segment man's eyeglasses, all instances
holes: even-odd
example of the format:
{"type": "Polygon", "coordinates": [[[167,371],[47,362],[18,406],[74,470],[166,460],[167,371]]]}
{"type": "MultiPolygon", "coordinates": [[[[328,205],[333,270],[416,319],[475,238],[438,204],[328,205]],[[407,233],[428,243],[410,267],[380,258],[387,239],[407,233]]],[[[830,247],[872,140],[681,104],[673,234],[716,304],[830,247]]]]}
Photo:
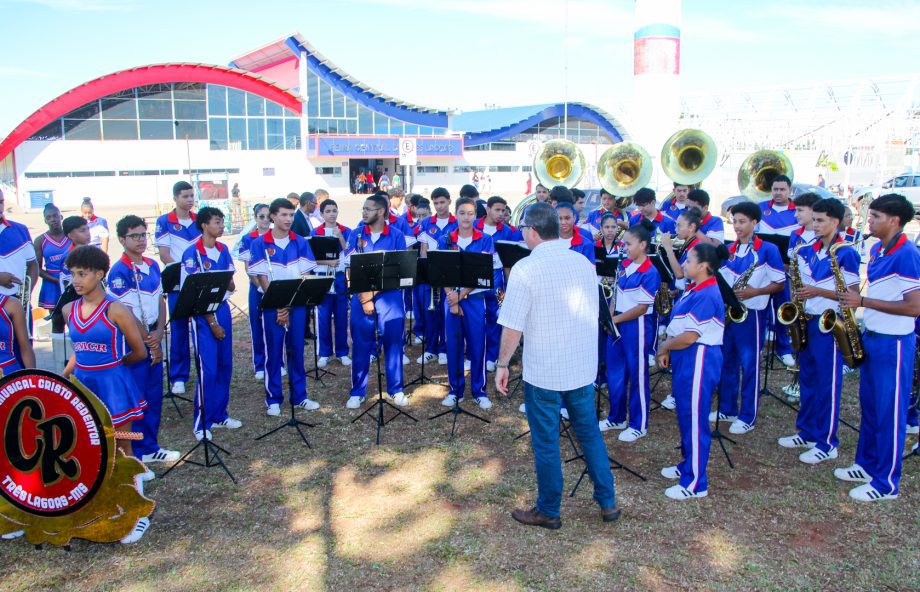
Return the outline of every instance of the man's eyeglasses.
{"type": "Polygon", "coordinates": [[[269,216],[266,214],[261,214],[256,216],[257,219],[267,219],[269,216]]]}
{"type": "Polygon", "coordinates": [[[371,212],[382,210],[384,208],[374,208],[362,207],[362,211],[370,213],[371,212]]]}
{"type": "Polygon", "coordinates": [[[148,240],[148,233],[132,233],[125,235],[125,237],[136,241],[144,241],[148,240]]]}
{"type": "Polygon", "coordinates": [[[519,225],[517,228],[521,233],[528,228],[529,228],[533,227],[529,225],[519,225]]]}

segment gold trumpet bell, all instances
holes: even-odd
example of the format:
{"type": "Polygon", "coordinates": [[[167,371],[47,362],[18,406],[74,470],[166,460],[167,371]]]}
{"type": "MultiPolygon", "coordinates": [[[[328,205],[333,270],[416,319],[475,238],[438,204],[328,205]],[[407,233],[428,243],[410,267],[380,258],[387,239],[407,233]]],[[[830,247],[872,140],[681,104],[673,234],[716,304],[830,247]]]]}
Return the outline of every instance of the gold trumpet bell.
{"type": "Polygon", "coordinates": [[[570,188],[575,186],[582,179],[586,167],[584,155],[575,143],[568,140],[556,139],[545,143],[534,159],[533,170],[538,181],[549,188],[560,185],[570,188]]]}
{"type": "Polygon", "coordinates": [[[717,148],[713,139],[703,131],[687,128],[674,133],[664,144],[661,151],[661,159],[662,169],[668,177],[677,183],[690,186],[700,182],[712,173],[717,163],[717,148]]]}
{"type": "Polygon", "coordinates": [[[625,141],[616,144],[607,149],[600,157],[597,167],[597,177],[602,187],[612,195],[619,197],[632,196],[641,188],[647,185],[652,175],[652,161],[647,151],[639,144],[632,142],[625,141]]]}
{"type": "Polygon", "coordinates": [[[792,180],[794,173],[792,163],[786,155],[779,151],[771,150],[760,150],[747,157],[739,169],[738,176],[738,186],[742,194],[754,201],[763,201],[771,196],[772,183],[777,175],[785,175],[792,180]]]}

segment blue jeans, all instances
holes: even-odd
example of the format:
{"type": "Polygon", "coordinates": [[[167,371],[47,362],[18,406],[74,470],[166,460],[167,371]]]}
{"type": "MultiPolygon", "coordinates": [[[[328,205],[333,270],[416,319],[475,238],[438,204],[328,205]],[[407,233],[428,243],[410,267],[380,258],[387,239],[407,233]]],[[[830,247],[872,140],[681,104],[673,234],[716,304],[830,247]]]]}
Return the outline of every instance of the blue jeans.
{"type": "Polygon", "coordinates": [[[590,476],[595,486],[594,498],[603,510],[615,506],[615,493],[613,476],[610,467],[605,443],[598,427],[592,384],[570,391],[557,391],[538,388],[525,381],[524,386],[527,417],[530,429],[538,487],[537,510],[547,516],[556,517],[560,515],[563,481],[559,442],[560,420],[560,408],[563,403],[567,406],[572,429],[582,449],[590,476]]]}

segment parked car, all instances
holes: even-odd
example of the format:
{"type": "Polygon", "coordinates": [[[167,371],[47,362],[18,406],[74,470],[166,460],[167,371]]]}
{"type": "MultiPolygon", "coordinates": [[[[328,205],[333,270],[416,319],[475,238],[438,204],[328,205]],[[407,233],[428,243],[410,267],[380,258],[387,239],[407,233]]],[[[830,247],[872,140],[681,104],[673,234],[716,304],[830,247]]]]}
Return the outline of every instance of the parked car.
{"type": "Polygon", "coordinates": [[[897,193],[905,196],[912,204],[916,213],[920,216],[920,174],[908,173],[903,173],[888,180],[880,186],[869,186],[861,188],[855,192],[854,197],[857,208],[863,199],[873,199],[887,193],[897,193]]]}

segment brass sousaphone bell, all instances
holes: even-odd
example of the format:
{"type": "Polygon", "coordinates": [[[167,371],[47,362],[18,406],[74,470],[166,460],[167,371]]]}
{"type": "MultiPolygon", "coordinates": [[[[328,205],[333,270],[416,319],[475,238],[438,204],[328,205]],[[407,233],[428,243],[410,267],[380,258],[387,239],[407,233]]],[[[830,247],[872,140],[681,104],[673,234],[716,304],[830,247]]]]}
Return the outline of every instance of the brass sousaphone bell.
{"type": "Polygon", "coordinates": [[[597,177],[602,187],[609,193],[617,198],[616,202],[618,208],[622,209],[629,205],[630,198],[640,189],[646,186],[651,178],[653,170],[652,161],[647,151],[639,144],[627,140],[613,145],[602,153],[597,165],[597,177]]]}
{"type": "Polygon", "coordinates": [[[574,142],[562,139],[557,139],[546,142],[535,156],[533,164],[533,170],[538,182],[549,188],[560,185],[570,188],[574,187],[582,178],[586,167],[584,155],[574,142]]]}
{"type": "Polygon", "coordinates": [[[677,131],[664,144],[661,151],[661,163],[664,173],[675,182],[682,185],[692,186],[699,183],[711,174],[717,163],[717,148],[713,139],[703,131],[688,128],[677,131]]]}
{"type": "Polygon", "coordinates": [[[792,163],[782,152],[773,150],[760,150],[747,157],[739,169],[738,176],[738,184],[740,192],[749,199],[753,201],[762,201],[770,198],[773,180],[780,175],[784,175],[792,179],[794,175],[792,163]]]}

